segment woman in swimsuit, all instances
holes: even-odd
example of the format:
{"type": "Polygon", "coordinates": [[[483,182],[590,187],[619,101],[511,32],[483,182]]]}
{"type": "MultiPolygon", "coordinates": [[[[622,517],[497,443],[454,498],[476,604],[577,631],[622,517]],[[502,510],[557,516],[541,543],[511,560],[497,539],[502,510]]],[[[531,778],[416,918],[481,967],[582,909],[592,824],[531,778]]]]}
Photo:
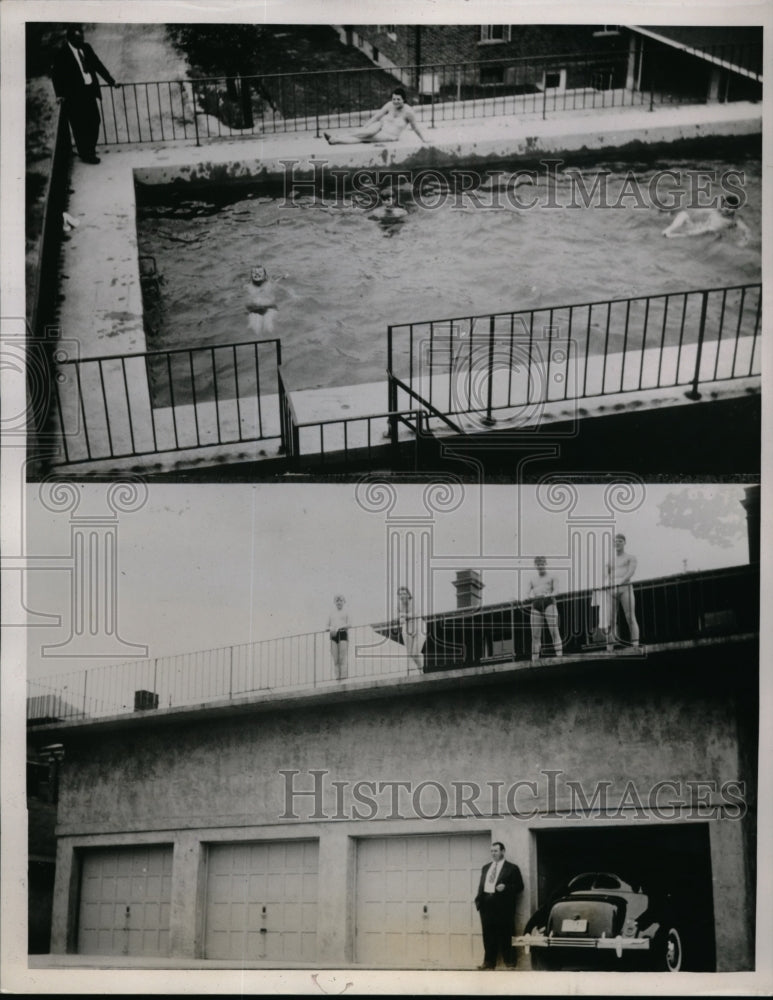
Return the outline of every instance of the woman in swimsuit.
{"type": "Polygon", "coordinates": [[[266,269],[260,265],[251,268],[251,281],[246,287],[246,306],[250,331],[257,338],[273,336],[274,320],[277,310],[276,291],[275,282],[269,279],[266,269]]]}
{"type": "MultiPolygon", "coordinates": [[[[409,659],[415,664],[419,671],[423,673],[423,657],[421,652],[424,640],[422,619],[414,616],[413,611],[413,600],[410,590],[404,586],[400,586],[397,591],[398,605],[398,617],[401,636],[409,659]]],[[[412,668],[410,662],[408,669],[410,674],[412,668]]]]}
{"type": "Polygon", "coordinates": [[[347,657],[348,653],[348,636],[349,622],[348,613],[344,611],[345,598],[339,594],[334,596],[334,604],[335,610],[329,615],[327,627],[330,635],[331,651],[336,678],[340,680],[345,679],[348,673],[347,657]]]}
{"type": "Polygon", "coordinates": [[[414,113],[406,102],[406,91],[399,86],[392,93],[391,100],[370,118],[362,128],[349,132],[341,132],[334,135],[327,131],[322,133],[329,144],[338,144],[372,142],[389,142],[398,140],[406,126],[410,126],[422,142],[426,141],[418,127],[414,113]]]}

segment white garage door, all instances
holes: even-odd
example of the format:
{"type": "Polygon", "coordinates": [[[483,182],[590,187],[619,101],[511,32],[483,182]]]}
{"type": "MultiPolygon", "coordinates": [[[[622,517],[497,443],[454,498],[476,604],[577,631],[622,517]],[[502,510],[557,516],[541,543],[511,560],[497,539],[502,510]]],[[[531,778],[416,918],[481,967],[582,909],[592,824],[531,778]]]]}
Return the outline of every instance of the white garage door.
{"type": "Polygon", "coordinates": [[[442,968],[475,967],[482,959],[480,927],[474,904],[481,867],[488,859],[491,841],[488,834],[461,835],[392,837],[359,840],[357,852],[356,952],[357,961],[369,967],[442,968]]]}
{"type": "Polygon", "coordinates": [[[316,956],[318,845],[316,841],[286,841],[281,842],[211,845],[208,852],[205,953],[207,958],[230,958],[250,960],[313,961],[316,956]]]}
{"type": "Polygon", "coordinates": [[[86,954],[167,956],[169,950],[169,928],[172,870],[172,847],[143,846],[87,850],[82,856],[78,935],[78,953],[86,954]]]}

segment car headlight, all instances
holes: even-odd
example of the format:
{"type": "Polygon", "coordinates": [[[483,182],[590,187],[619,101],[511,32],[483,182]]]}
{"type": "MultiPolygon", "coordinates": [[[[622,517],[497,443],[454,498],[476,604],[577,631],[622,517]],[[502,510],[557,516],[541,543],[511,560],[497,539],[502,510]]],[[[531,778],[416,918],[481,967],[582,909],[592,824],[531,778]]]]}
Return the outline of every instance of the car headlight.
{"type": "Polygon", "coordinates": [[[622,933],[624,937],[635,937],[637,930],[637,924],[636,920],[632,918],[628,918],[625,922],[622,933]]]}

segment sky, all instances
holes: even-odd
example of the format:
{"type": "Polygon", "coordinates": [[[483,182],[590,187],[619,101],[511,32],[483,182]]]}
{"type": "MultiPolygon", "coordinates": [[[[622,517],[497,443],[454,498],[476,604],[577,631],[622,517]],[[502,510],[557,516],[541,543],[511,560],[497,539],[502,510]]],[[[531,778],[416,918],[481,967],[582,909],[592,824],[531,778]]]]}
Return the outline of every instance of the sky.
{"type": "MultiPolygon", "coordinates": [[[[334,594],[344,593],[351,624],[375,623],[392,616],[394,581],[387,574],[387,533],[421,529],[427,541],[431,591],[422,608],[428,613],[453,609],[457,603],[452,581],[458,569],[475,568],[482,570],[484,605],[525,597],[526,576],[535,555],[544,554],[561,579],[568,578],[568,529],[626,534],[628,550],[638,558],[637,580],[748,562],[742,485],[641,484],[619,495],[624,512],[609,510],[603,485],[578,485],[574,496],[560,487],[457,486],[441,497],[442,511],[427,509],[424,485],[399,484],[390,512],[369,509],[363,488],[348,484],[294,485],[241,485],[152,486],[143,506],[107,522],[116,535],[116,632],[122,642],[146,646],[150,658],[325,629],[334,594]],[[685,527],[662,525],[664,503],[685,527]],[[710,508],[720,502],[730,511],[722,516],[710,508]],[[696,497],[709,514],[696,511],[696,497]]],[[[142,651],[123,644],[116,656],[104,657],[98,626],[87,656],[63,656],[55,647],[70,639],[77,575],[71,551],[71,524],[99,533],[99,518],[110,514],[107,483],[77,486],[79,504],[73,511],[53,511],[49,486],[28,486],[26,555],[31,568],[25,573],[27,610],[61,619],[28,628],[27,666],[30,679],[133,658],[142,651]]],[[[419,556],[402,560],[409,576],[419,556]]],[[[374,490],[370,501],[386,495],[374,490]]]]}

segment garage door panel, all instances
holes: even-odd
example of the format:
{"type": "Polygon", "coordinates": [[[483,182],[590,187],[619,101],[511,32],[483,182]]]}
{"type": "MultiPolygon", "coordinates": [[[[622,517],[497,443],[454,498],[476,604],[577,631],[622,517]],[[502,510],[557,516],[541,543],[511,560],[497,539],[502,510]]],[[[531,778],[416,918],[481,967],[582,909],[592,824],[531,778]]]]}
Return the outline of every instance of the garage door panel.
{"type": "Polygon", "coordinates": [[[316,951],[317,889],[316,867],[318,856],[317,842],[284,842],[211,845],[208,853],[205,952],[207,958],[235,958],[248,952],[257,960],[296,960],[302,949],[310,950],[312,959],[316,951]],[[234,864],[242,868],[241,876],[234,873],[234,864]],[[301,941],[304,933],[313,943],[301,941]]]}
{"type": "Polygon", "coordinates": [[[162,878],[160,873],[172,870],[172,848],[168,846],[97,848],[83,851],[81,855],[81,891],[78,918],[78,951],[83,954],[167,955],[171,891],[171,876],[162,878]]]}
{"type": "Polygon", "coordinates": [[[481,866],[489,856],[490,840],[488,833],[380,838],[359,840],[357,852],[356,959],[366,965],[375,966],[458,968],[472,966],[480,943],[480,926],[473,902],[481,866]],[[399,870],[396,862],[401,856],[405,867],[399,870]]]}

